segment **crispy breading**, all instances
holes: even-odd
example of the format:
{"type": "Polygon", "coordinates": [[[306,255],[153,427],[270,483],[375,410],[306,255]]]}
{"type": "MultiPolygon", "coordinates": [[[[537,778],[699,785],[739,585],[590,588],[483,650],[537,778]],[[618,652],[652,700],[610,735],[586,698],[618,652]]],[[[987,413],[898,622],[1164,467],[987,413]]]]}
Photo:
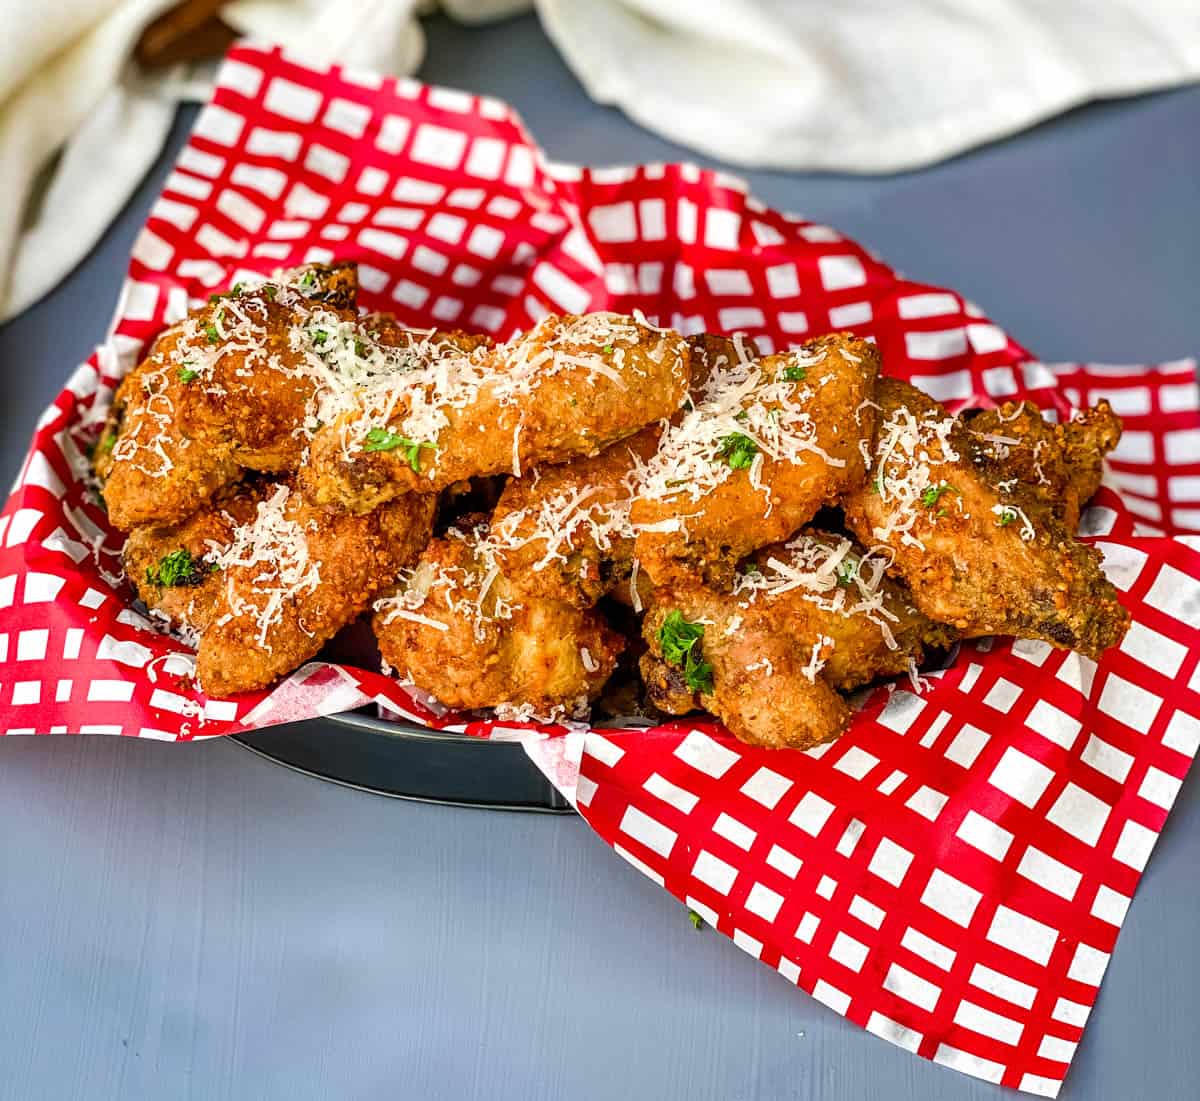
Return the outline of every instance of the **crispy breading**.
{"type": "Polygon", "coordinates": [[[813,517],[819,508],[862,484],[866,449],[876,427],[872,398],[880,360],[874,345],[842,333],[806,343],[799,351],[715,366],[694,405],[664,431],[658,450],[643,470],[631,513],[638,561],[657,585],[694,574],[718,585],[728,582],[738,560],[760,547],[785,538],[813,517]]]}
{"type": "Polygon", "coordinates": [[[842,536],[806,530],[785,543],[760,550],[744,567],[731,592],[720,591],[691,579],[654,590],[643,628],[650,649],[640,664],[651,700],[664,712],[682,714],[701,706],[721,719],[740,740],[762,746],[807,748],[839,736],[850,722],[851,710],[839,694],[876,679],[914,671],[928,649],[951,645],[955,632],[917,612],[904,585],[884,574],[888,556],[872,555],[842,536]],[[700,632],[681,659],[679,639],[700,632]]]}
{"type": "Polygon", "coordinates": [[[434,492],[472,476],[509,472],[517,476],[533,465],[595,454],[605,447],[674,412],[686,397],[689,378],[689,348],[680,335],[613,314],[597,313],[584,316],[547,317],[534,328],[503,345],[465,350],[448,343],[427,348],[428,367],[401,378],[359,388],[354,407],[320,432],[314,442],[307,481],[316,500],[354,510],[366,509],[402,491],[434,492]]]}
{"type": "Polygon", "coordinates": [[[336,513],[307,502],[291,483],[264,480],[228,491],[181,525],[138,529],[130,535],[126,560],[131,579],[149,607],[169,617],[177,627],[199,635],[197,675],[203,689],[215,697],[265,687],[317,654],[326,641],[365,611],[378,592],[391,585],[401,569],[414,561],[430,537],[435,500],[425,495],[405,495],[364,516],[336,513]],[[173,585],[162,582],[178,578],[178,566],[167,575],[164,563],[181,549],[193,557],[194,567],[173,585]]]}
{"type": "Polygon", "coordinates": [[[237,527],[253,521],[261,495],[257,489],[241,484],[221,487],[207,504],[178,524],[151,524],[135,528],[128,534],[122,552],[123,569],[138,595],[156,618],[164,619],[172,629],[193,638],[204,632],[211,622],[224,580],[211,559],[214,551],[228,546],[237,527]],[[163,583],[161,576],[166,563],[170,583],[163,583]]]}
{"type": "Polygon", "coordinates": [[[353,267],[344,265],[333,268],[313,267],[285,274],[280,280],[214,298],[158,337],[148,357],[127,375],[116,392],[96,462],[110,521],[122,531],[144,523],[174,523],[187,518],[221,487],[237,479],[243,470],[286,472],[295,470],[308,444],[302,426],[313,411],[314,396],[322,382],[321,347],[337,330],[355,327],[356,276],[353,267]]]}
{"type": "Polygon", "coordinates": [[[625,641],[596,613],[558,601],[517,593],[490,560],[486,550],[486,522],[451,529],[445,538],[432,541],[396,592],[376,602],[373,624],[383,659],[400,677],[455,709],[498,708],[501,716],[551,719],[576,716],[597,696],[612,672],[625,641]]]}
{"type": "Polygon", "coordinates": [[[631,578],[634,542],[629,520],[633,479],[637,469],[656,449],[660,428],[655,424],[625,440],[612,445],[597,455],[563,464],[539,466],[520,479],[509,480],[492,515],[489,539],[497,562],[511,586],[525,595],[560,600],[584,609],[631,578]]]}
{"type": "Polygon", "coordinates": [[[704,333],[687,337],[691,355],[691,371],[690,390],[693,397],[700,397],[714,369],[727,371],[741,361],[761,358],[759,348],[753,340],[740,334],[730,337],[718,334],[704,333]]]}
{"type": "Polygon", "coordinates": [[[1045,421],[1035,403],[1025,401],[1005,404],[996,409],[981,412],[964,420],[972,438],[975,459],[993,485],[1017,477],[1058,517],[1069,532],[1078,528],[1080,510],[1099,488],[1105,455],[1118,445],[1122,423],[1105,400],[1064,424],[1045,421]]]}
{"type": "Polygon", "coordinates": [[[1122,639],[1130,618],[1101,569],[1099,552],[1074,540],[1051,506],[998,460],[974,461],[979,440],[937,402],[906,382],[881,379],[876,396],[881,409],[869,485],[849,495],[844,503],[847,524],[866,545],[884,544],[895,553],[895,567],[911,588],[916,605],[929,617],[950,624],[968,637],[997,634],[1039,639],[1095,658],[1122,639]]]}

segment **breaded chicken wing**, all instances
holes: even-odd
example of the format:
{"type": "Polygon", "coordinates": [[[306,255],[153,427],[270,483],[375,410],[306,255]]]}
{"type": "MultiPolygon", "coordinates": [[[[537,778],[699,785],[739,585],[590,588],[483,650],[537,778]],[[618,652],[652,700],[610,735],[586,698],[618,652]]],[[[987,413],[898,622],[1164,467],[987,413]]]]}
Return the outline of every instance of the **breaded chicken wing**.
{"type": "Polygon", "coordinates": [[[373,623],[383,660],[404,680],[429,693],[446,706],[457,709],[496,708],[498,716],[552,719],[576,716],[598,695],[614,668],[625,641],[597,614],[559,601],[516,593],[490,559],[486,551],[487,523],[450,529],[445,538],[432,541],[395,592],[376,601],[373,623]]]}
{"type": "Polygon", "coordinates": [[[635,556],[657,585],[695,574],[719,586],[731,579],[736,562],[759,547],[784,539],[813,517],[819,508],[862,484],[867,447],[876,426],[872,399],[880,360],[875,346],[842,333],[812,341],[798,351],[714,366],[702,391],[694,400],[693,407],[664,430],[656,453],[643,468],[630,518],[637,532],[635,556]]]}
{"type": "Polygon", "coordinates": [[[629,519],[633,479],[639,465],[654,453],[660,432],[659,425],[653,425],[593,456],[563,464],[540,466],[521,479],[509,479],[493,514],[488,538],[497,564],[514,590],[531,596],[559,600],[584,609],[629,580],[633,569],[634,538],[629,519]]]}
{"type": "Polygon", "coordinates": [[[883,574],[889,556],[870,554],[844,537],[806,530],[786,543],[763,549],[747,563],[730,593],[688,579],[654,591],[643,628],[649,650],[640,663],[652,703],[668,713],[682,714],[701,706],[721,719],[740,740],[761,746],[807,748],[838,736],[850,722],[851,712],[841,693],[878,678],[914,671],[927,649],[951,645],[955,632],[915,611],[905,586],[883,574]]]}
{"type": "Polygon", "coordinates": [[[916,605],[929,617],[950,624],[968,637],[997,634],[1040,639],[1094,658],[1122,639],[1130,618],[1101,569],[1099,552],[1075,541],[1047,501],[997,460],[977,452],[980,441],[938,403],[907,383],[886,379],[878,384],[879,424],[868,486],[849,495],[844,503],[847,524],[866,545],[884,544],[895,554],[895,567],[911,588],[916,605]]]}
{"type": "Polygon", "coordinates": [[[1099,488],[1105,456],[1119,443],[1122,423],[1105,400],[1063,424],[1046,422],[1032,401],[1005,404],[969,417],[965,423],[972,437],[975,460],[993,483],[1003,484],[1015,476],[1044,502],[1071,532],[1077,530],[1081,509],[1099,488]]]}
{"type": "Polygon", "coordinates": [[[290,482],[263,481],[223,493],[220,499],[177,527],[140,528],[130,536],[126,559],[129,576],[149,608],[170,618],[176,625],[199,635],[197,677],[207,693],[219,696],[265,687],[315,655],[325,642],[364,611],[380,590],[392,584],[401,569],[414,561],[430,537],[436,499],[422,495],[405,495],[364,516],[334,513],[306,501],[290,482]]]}
{"type": "Polygon", "coordinates": [[[689,378],[689,348],[680,335],[613,314],[599,313],[582,316],[549,317],[506,344],[469,351],[451,346],[431,350],[429,367],[399,379],[360,387],[354,406],[321,432],[314,441],[307,481],[315,500],[361,511],[404,491],[434,492],[472,476],[509,472],[517,476],[532,465],[596,454],[605,447],[674,412],[686,397],[689,378]]]}
{"type": "Polygon", "coordinates": [[[279,281],[217,297],[159,336],[148,357],[123,380],[115,395],[106,430],[97,449],[96,464],[111,522],[122,531],[144,523],[173,523],[187,518],[222,486],[236,480],[244,469],[275,472],[294,471],[308,443],[302,425],[314,415],[314,395],[331,368],[324,361],[343,332],[354,328],[355,271],[350,266],[330,268],[315,267],[287,274],[293,282],[279,281]]]}

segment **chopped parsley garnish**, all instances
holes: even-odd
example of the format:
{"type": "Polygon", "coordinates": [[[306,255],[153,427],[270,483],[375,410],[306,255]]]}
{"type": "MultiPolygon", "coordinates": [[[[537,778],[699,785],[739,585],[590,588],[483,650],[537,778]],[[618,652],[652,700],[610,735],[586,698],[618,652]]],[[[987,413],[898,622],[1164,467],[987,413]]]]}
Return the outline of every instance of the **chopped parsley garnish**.
{"type": "Polygon", "coordinates": [[[274,300],[276,296],[278,289],[274,284],[267,284],[262,287],[264,293],[271,299],[274,300]]]}
{"type": "Polygon", "coordinates": [[[312,332],[312,340],[313,344],[319,347],[323,346],[328,338],[328,334],[325,330],[317,329],[312,332]]]}
{"type": "Polygon", "coordinates": [[[205,327],[205,331],[207,339],[210,344],[218,344],[222,338],[218,327],[222,320],[223,316],[223,309],[218,309],[215,313],[212,320],[205,327]]]}
{"type": "Polygon", "coordinates": [[[742,422],[746,421],[749,416],[749,412],[744,409],[735,414],[735,420],[742,422]]]}
{"type": "Polygon", "coordinates": [[[936,486],[929,486],[924,489],[920,498],[922,505],[928,509],[934,508],[943,494],[949,492],[955,493],[959,492],[947,483],[943,482],[936,486]]]}
{"type": "Polygon", "coordinates": [[[731,469],[737,470],[749,467],[758,451],[758,446],[753,439],[742,433],[732,433],[722,438],[719,442],[719,456],[725,460],[731,469]]]}
{"type": "Polygon", "coordinates": [[[664,660],[682,670],[687,687],[694,692],[712,693],[712,665],[703,662],[701,644],[704,634],[704,624],[688,622],[679,610],[672,610],[665,619],[658,635],[664,660]]]}
{"type": "Polygon", "coordinates": [[[310,269],[305,272],[299,282],[299,287],[306,289],[312,288],[316,282],[316,277],[314,272],[310,269]]]}
{"type": "Polygon", "coordinates": [[[753,562],[747,562],[742,568],[741,572],[747,576],[751,576],[760,575],[762,572],[759,566],[753,562]]]}
{"type": "Polygon", "coordinates": [[[799,366],[793,365],[785,368],[784,373],[785,380],[796,382],[805,380],[807,376],[806,368],[799,366]]]}
{"type": "Polygon", "coordinates": [[[408,462],[414,472],[420,472],[420,452],[422,448],[436,449],[436,443],[424,441],[414,441],[384,428],[372,428],[367,435],[363,451],[372,452],[388,451],[403,447],[408,462]]]}
{"type": "Polygon", "coordinates": [[[368,353],[366,344],[361,339],[355,339],[355,355],[359,358],[366,358],[368,353]]]}
{"type": "Polygon", "coordinates": [[[168,554],[161,559],[156,568],[147,568],[146,581],[160,587],[191,586],[200,584],[210,570],[204,568],[203,562],[193,557],[188,550],[182,548],[168,554]]]}
{"type": "Polygon", "coordinates": [[[234,284],[231,289],[223,293],[215,293],[210,295],[208,300],[210,304],[214,304],[226,298],[239,297],[243,289],[243,284],[239,282],[234,284]]]}
{"type": "Polygon", "coordinates": [[[1004,527],[1016,521],[1018,517],[1016,512],[1010,509],[1004,509],[999,515],[997,522],[997,526],[1004,527]]]}
{"type": "Polygon", "coordinates": [[[614,349],[612,344],[606,344],[603,348],[603,352],[607,354],[611,354],[614,349]]]}
{"type": "Polygon", "coordinates": [[[185,384],[192,382],[199,376],[199,372],[186,363],[178,369],[177,375],[180,381],[185,384]]]}
{"type": "Polygon", "coordinates": [[[688,908],[688,918],[695,930],[702,931],[707,926],[702,917],[697,911],[688,908]]]}
{"type": "Polygon", "coordinates": [[[836,569],[836,582],[839,587],[844,588],[848,588],[853,584],[857,574],[858,563],[850,559],[844,559],[836,569]]]}

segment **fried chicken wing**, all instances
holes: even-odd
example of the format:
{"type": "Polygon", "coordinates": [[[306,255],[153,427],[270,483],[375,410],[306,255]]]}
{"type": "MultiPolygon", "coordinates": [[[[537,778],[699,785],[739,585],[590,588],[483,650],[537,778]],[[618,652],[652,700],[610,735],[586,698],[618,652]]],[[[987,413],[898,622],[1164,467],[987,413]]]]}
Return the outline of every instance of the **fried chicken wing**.
{"type": "Polygon", "coordinates": [[[844,503],[847,524],[866,545],[884,544],[895,554],[895,567],[910,586],[916,605],[929,617],[952,625],[968,637],[997,634],[1040,639],[1094,658],[1122,639],[1130,619],[1101,569],[1099,552],[1074,540],[1045,498],[1026,484],[1018,473],[1009,474],[1001,460],[976,451],[982,441],[934,400],[905,382],[881,379],[877,392],[880,414],[869,484],[848,496],[844,503]]]}
{"type": "Polygon", "coordinates": [[[355,270],[348,265],[333,268],[313,267],[285,274],[280,280],[218,296],[161,335],[146,358],[122,382],[115,395],[106,430],[97,449],[96,464],[111,522],[123,531],[144,523],[172,523],[186,519],[222,486],[238,479],[243,469],[276,472],[294,471],[308,443],[301,425],[313,414],[314,396],[329,368],[322,361],[322,344],[333,350],[335,335],[354,327],[355,270]]]}
{"type": "Polygon", "coordinates": [[[660,432],[659,425],[653,425],[593,456],[563,464],[536,467],[528,476],[508,481],[493,514],[488,538],[498,565],[514,590],[530,596],[560,600],[580,608],[592,607],[600,598],[630,580],[633,568],[634,539],[629,517],[636,469],[654,453],[660,432]]]}
{"type": "Polygon", "coordinates": [[[888,556],[872,555],[841,536],[806,530],[784,544],[763,549],[748,562],[729,593],[687,579],[654,591],[643,629],[650,648],[640,664],[652,703],[668,713],[682,714],[701,706],[721,719],[740,740],[761,746],[807,748],[838,736],[847,727],[852,713],[840,694],[877,678],[914,671],[928,649],[951,645],[955,632],[917,612],[904,585],[884,574],[888,556]]]}
{"type": "Polygon", "coordinates": [[[396,592],[376,601],[373,623],[383,660],[404,680],[436,697],[442,704],[456,709],[497,708],[498,716],[552,719],[576,716],[597,696],[612,672],[625,642],[595,611],[581,610],[563,602],[517,593],[487,555],[485,521],[450,530],[445,538],[432,541],[396,592]]]}
{"type": "Polygon", "coordinates": [[[494,348],[432,348],[428,367],[405,377],[359,388],[354,407],[321,432],[314,442],[308,479],[315,500],[354,510],[366,509],[402,491],[434,492],[469,477],[506,472],[516,475],[533,465],[592,455],[650,423],[670,416],[685,399],[689,380],[689,348],[682,336],[613,314],[599,313],[583,316],[547,317],[530,331],[494,348]]]}
{"type": "Polygon", "coordinates": [[[965,421],[972,438],[974,459],[992,483],[1001,485],[1016,477],[1073,533],[1077,528],[1082,507],[1095,493],[1101,481],[1104,457],[1119,443],[1122,423],[1105,400],[1063,424],[1046,422],[1035,404],[1025,401],[978,413],[965,421]]]}
{"type": "Polygon", "coordinates": [[[401,569],[414,561],[430,537],[435,499],[421,495],[405,495],[366,515],[333,514],[306,501],[290,482],[263,481],[223,491],[218,498],[180,525],[139,528],[130,534],[125,553],[127,573],[149,608],[189,634],[198,635],[197,677],[205,691],[218,696],[265,687],[315,655],[334,634],[363,613],[380,590],[392,584],[401,569]]]}
{"type": "Polygon", "coordinates": [[[737,561],[759,547],[784,539],[813,517],[819,508],[862,484],[867,446],[876,426],[872,400],[879,361],[875,346],[842,333],[807,343],[801,350],[754,360],[741,356],[727,367],[713,362],[708,380],[690,408],[664,431],[657,451],[641,473],[630,517],[636,532],[636,557],[657,585],[694,574],[718,585],[728,582],[737,561]]]}

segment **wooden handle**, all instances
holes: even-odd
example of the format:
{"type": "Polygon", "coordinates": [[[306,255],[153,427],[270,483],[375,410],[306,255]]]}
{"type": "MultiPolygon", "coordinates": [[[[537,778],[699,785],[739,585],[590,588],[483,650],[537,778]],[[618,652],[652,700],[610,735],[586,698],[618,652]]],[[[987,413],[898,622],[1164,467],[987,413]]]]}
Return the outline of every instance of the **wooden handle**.
{"type": "Polygon", "coordinates": [[[224,0],[183,0],[147,26],[135,48],[135,56],[141,65],[150,68],[161,67],[183,61],[195,60],[221,55],[236,38],[236,33],[220,20],[219,15],[224,0]]]}

